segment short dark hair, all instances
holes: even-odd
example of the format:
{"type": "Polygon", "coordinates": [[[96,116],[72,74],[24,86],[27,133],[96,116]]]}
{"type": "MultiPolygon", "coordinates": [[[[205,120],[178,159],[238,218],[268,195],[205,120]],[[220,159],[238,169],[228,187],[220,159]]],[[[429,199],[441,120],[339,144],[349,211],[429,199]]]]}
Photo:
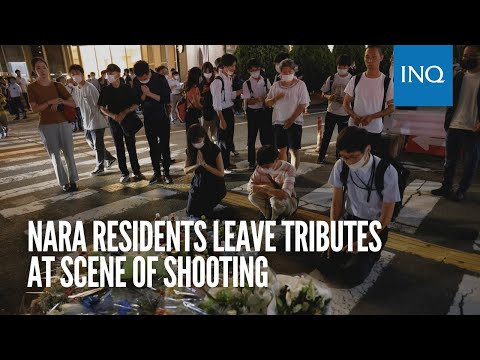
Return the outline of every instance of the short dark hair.
{"type": "Polygon", "coordinates": [[[130,72],[129,68],[125,68],[124,71],[125,72],[130,72]]]}
{"type": "Polygon", "coordinates": [[[167,66],[163,65],[162,65],[158,67],[157,66],[156,72],[159,72],[163,70],[164,69],[168,69],[167,66]]]}
{"type": "Polygon", "coordinates": [[[261,63],[256,58],[252,58],[248,60],[246,65],[247,69],[248,70],[255,67],[261,67],[261,63]]]}
{"type": "Polygon", "coordinates": [[[173,77],[174,76],[179,74],[179,72],[175,70],[173,71],[172,72],[173,77]]]}
{"type": "Polygon", "coordinates": [[[228,54],[224,54],[221,58],[221,65],[226,66],[232,66],[236,61],[237,63],[237,59],[234,55],[230,54],[226,53],[228,54]]]}
{"type": "Polygon", "coordinates": [[[351,64],[351,59],[349,55],[343,54],[339,56],[338,56],[336,60],[336,64],[339,66],[350,66],[351,64]]]}
{"type": "Polygon", "coordinates": [[[14,73],[20,72],[20,70],[18,69],[14,71],[16,72],[14,73]]]}
{"type": "Polygon", "coordinates": [[[172,73],[173,73],[177,70],[175,68],[171,68],[170,71],[172,73]]]}
{"type": "Polygon", "coordinates": [[[353,152],[358,151],[364,152],[366,148],[369,144],[368,135],[368,130],[354,126],[349,126],[341,131],[337,136],[336,145],[338,151],[346,151],[349,153],[353,152]]]}
{"type": "Polygon", "coordinates": [[[46,66],[48,69],[48,65],[47,63],[43,58],[39,57],[35,57],[31,60],[31,64],[34,69],[36,64],[36,63],[41,62],[43,62],[46,66]]]}
{"type": "Polygon", "coordinates": [[[480,53],[480,45],[466,45],[465,48],[468,47],[473,48],[476,52],[480,53]]]}
{"type": "Polygon", "coordinates": [[[272,163],[278,158],[278,150],[272,145],[265,145],[260,148],[257,152],[256,156],[258,165],[261,166],[272,163]]]}
{"type": "Polygon", "coordinates": [[[134,65],[133,70],[134,68],[134,73],[136,77],[139,77],[150,73],[150,68],[147,62],[143,60],[138,60],[134,65]]]}
{"type": "Polygon", "coordinates": [[[101,75],[105,74],[108,72],[106,70],[102,70],[101,73],[101,75]]]}
{"type": "Polygon", "coordinates": [[[216,67],[222,66],[221,65],[221,57],[217,57],[219,58],[216,58],[214,62],[216,67]]]}
{"type": "Polygon", "coordinates": [[[72,64],[69,68],[69,73],[71,73],[73,71],[78,71],[82,74],[84,74],[84,70],[82,66],[77,64],[72,64]]]}
{"type": "Polygon", "coordinates": [[[383,45],[367,45],[367,48],[365,49],[378,49],[380,55],[383,55],[384,53],[383,49],[383,45]]]}
{"type": "Polygon", "coordinates": [[[288,58],[289,58],[289,56],[288,52],[281,52],[276,55],[274,59],[274,63],[279,63],[284,60],[288,58]]]}
{"type": "Polygon", "coordinates": [[[90,75],[96,76],[96,73],[92,71],[91,73],[90,71],[90,75]]]}
{"type": "Polygon", "coordinates": [[[110,72],[119,72],[120,74],[121,70],[118,65],[111,63],[113,64],[109,64],[106,69],[107,73],[110,72]]]}

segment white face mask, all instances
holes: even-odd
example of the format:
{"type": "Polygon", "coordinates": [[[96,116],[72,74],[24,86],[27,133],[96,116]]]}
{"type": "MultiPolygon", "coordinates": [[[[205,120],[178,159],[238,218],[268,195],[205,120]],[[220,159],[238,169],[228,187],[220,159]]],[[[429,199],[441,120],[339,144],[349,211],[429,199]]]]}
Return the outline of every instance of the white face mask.
{"type": "Polygon", "coordinates": [[[144,80],[137,79],[141,82],[139,83],[146,84],[148,83],[150,79],[144,80]]]}
{"type": "Polygon", "coordinates": [[[369,156],[367,152],[359,161],[353,164],[350,164],[346,163],[350,170],[355,171],[361,168],[362,168],[365,163],[365,155],[369,156]]]}
{"type": "Polygon", "coordinates": [[[192,146],[197,149],[201,149],[204,145],[204,141],[203,141],[199,143],[192,143],[192,146]]]}
{"type": "Polygon", "coordinates": [[[179,75],[175,75],[174,78],[174,79],[179,80],[179,75]]]}
{"type": "Polygon", "coordinates": [[[110,83],[114,83],[116,80],[116,76],[113,74],[107,74],[107,81],[110,83]]]}
{"type": "Polygon", "coordinates": [[[280,74],[281,73],[280,64],[276,64],[275,67],[277,73],[280,74]]]}
{"type": "Polygon", "coordinates": [[[348,70],[349,69],[342,69],[337,67],[337,72],[339,75],[343,75],[347,74],[348,70]]]}
{"type": "Polygon", "coordinates": [[[287,74],[289,75],[282,74],[281,77],[282,81],[290,82],[291,81],[294,79],[294,74],[287,74]]]}
{"type": "Polygon", "coordinates": [[[203,75],[206,79],[210,79],[212,75],[212,73],[203,73],[203,75]]]}
{"type": "Polygon", "coordinates": [[[229,77],[232,77],[234,73],[233,71],[227,70],[226,72],[229,77]]]}
{"type": "Polygon", "coordinates": [[[260,75],[260,71],[253,71],[255,72],[250,72],[250,75],[254,78],[259,78],[260,75]]]}
{"type": "Polygon", "coordinates": [[[73,80],[77,83],[79,83],[83,80],[83,76],[81,75],[76,75],[72,76],[73,80]]]}

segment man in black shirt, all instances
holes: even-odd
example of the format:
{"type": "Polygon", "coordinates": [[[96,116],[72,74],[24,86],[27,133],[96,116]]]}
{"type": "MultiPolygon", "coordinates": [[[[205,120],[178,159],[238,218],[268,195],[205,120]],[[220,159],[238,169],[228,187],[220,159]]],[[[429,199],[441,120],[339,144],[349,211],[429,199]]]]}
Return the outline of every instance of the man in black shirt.
{"type": "Polygon", "coordinates": [[[124,140],[128,151],[131,165],[135,180],[142,180],[146,177],[141,173],[136,150],[135,139],[135,134],[124,134],[121,124],[127,116],[134,114],[138,104],[131,87],[121,82],[120,68],[115,64],[109,64],[107,68],[107,78],[110,85],[102,89],[99,97],[98,104],[102,113],[108,117],[112,134],[116,149],[118,162],[122,175],[120,179],[120,183],[125,183],[130,181],[128,169],[126,163],[124,140]]]}
{"type": "Polygon", "coordinates": [[[142,106],[146,136],[150,147],[150,156],[154,170],[154,174],[150,181],[150,184],[155,184],[161,179],[160,162],[160,155],[163,159],[162,163],[164,171],[164,183],[169,184],[173,182],[169,172],[170,164],[170,121],[167,108],[170,102],[170,97],[171,91],[167,80],[164,76],[150,70],[148,63],[142,60],[135,62],[134,69],[133,90],[139,102],[142,106]]]}

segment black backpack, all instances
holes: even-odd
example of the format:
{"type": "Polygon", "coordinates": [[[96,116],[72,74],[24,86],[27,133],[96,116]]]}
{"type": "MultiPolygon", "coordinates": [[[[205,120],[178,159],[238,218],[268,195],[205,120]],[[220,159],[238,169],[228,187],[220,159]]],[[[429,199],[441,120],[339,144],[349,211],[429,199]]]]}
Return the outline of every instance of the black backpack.
{"type": "MultiPolygon", "coordinates": [[[[252,97],[254,96],[253,90],[251,85],[251,81],[250,80],[246,80],[247,86],[249,90],[252,97]]],[[[266,94],[268,94],[268,87],[267,78],[263,77],[265,85],[266,94]]]]}
{"type": "Polygon", "coordinates": [[[221,76],[217,76],[215,79],[215,80],[218,79],[221,81],[222,85],[221,92],[223,92],[224,96],[224,100],[222,101],[226,101],[225,89],[224,85],[224,81],[221,76]]]}
{"type": "MultiPolygon", "coordinates": [[[[402,166],[399,162],[395,161],[389,162],[383,159],[381,159],[377,166],[374,161],[372,168],[372,172],[375,172],[374,183],[375,189],[382,200],[383,200],[382,192],[384,189],[384,176],[387,169],[391,164],[397,171],[399,192],[400,194],[400,201],[396,202],[391,221],[394,222],[403,206],[402,201],[404,193],[410,173],[410,171],[402,166]]],[[[349,174],[349,166],[342,160],[342,168],[340,176],[343,186],[343,195],[347,190],[347,182],[349,174]]],[[[373,189],[373,184],[369,184],[368,192],[369,190],[368,202],[370,198],[370,193],[373,189]]]]}
{"type": "MultiPolygon", "coordinates": [[[[386,101],[386,97],[388,89],[389,84],[391,79],[387,76],[385,76],[384,83],[384,94],[381,111],[383,111],[385,107],[386,101]]],[[[353,93],[355,97],[355,90],[363,74],[362,72],[355,77],[355,79],[353,93]]],[[[354,98],[353,96],[352,103],[352,111],[354,108],[354,98]]],[[[384,120],[382,117],[382,121],[384,120]]]]}

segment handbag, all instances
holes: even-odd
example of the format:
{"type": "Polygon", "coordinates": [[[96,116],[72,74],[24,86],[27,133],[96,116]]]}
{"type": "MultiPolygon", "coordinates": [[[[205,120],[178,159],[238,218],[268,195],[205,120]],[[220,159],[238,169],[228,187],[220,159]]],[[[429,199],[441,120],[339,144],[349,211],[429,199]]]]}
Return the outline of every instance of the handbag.
{"type": "Polygon", "coordinates": [[[128,136],[133,136],[143,127],[143,123],[139,117],[135,112],[130,112],[130,113],[126,115],[126,116],[120,124],[125,135],[128,136]]]}
{"type": "MultiPolygon", "coordinates": [[[[77,119],[77,115],[75,109],[75,108],[68,106],[64,104],[62,104],[57,107],[58,111],[63,112],[68,122],[72,123],[76,121],[77,119]]],[[[54,85],[56,89],[58,96],[64,100],[68,100],[62,97],[60,92],[58,88],[58,83],[54,81],[54,85]]]]}

